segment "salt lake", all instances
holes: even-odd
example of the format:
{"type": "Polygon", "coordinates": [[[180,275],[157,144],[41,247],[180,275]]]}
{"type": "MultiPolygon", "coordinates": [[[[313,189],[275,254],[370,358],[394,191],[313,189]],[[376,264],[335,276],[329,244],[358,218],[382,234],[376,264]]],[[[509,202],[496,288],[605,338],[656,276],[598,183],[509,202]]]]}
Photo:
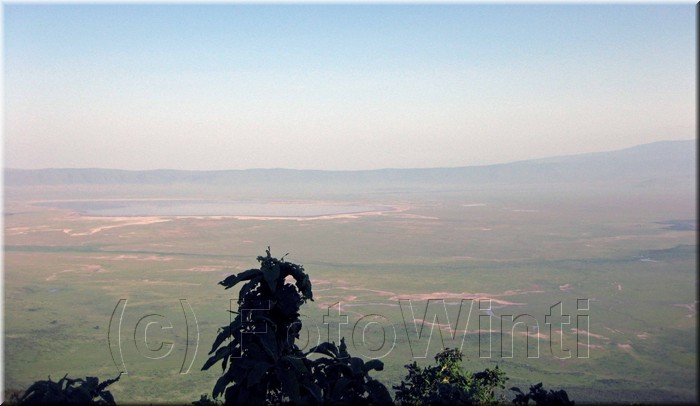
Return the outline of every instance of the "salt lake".
{"type": "Polygon", "coordinates": [[[345,203],[315,202],[267,202],[245,201],[207,200],[152,199],[148,200],[96,200],[46,201],[33,203],[36,205],[76,211],[82,215],[111,217],[140,216],[239,216],[262,217],[313,217],[346,214],[355,214],[388,210],[386,206],[373,206],[345,203]]]}

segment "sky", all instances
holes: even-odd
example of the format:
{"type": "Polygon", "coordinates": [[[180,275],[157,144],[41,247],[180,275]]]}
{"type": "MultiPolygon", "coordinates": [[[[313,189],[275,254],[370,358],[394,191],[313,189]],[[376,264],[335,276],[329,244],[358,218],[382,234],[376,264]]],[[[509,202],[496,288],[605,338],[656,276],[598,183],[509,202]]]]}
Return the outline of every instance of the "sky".
{"type": "Polygon", "coordinates": [[[542,157],[618,149],[660,140],[696,137],[695,4],[658,5],[478,5],[472,4],[308,5],[22,4],[3,4],[4,166],[11,168],[85,168],[218,170],[223,169],[274,168],[351,170],[482,165],[542,157]]]}

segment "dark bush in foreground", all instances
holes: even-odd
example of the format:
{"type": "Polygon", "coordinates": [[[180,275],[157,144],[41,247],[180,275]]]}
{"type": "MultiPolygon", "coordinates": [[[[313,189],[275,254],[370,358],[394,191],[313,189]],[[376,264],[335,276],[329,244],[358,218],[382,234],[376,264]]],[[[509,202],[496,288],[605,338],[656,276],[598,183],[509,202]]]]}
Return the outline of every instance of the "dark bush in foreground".
{"type": "MultiPolygon", "coordinates": [[[[238,311],[230,311],[236,315],[230,324],[221,328],[213,344],[203,371],[220,362],[223,373],[214,386],[212,399],[205,394],[190,404],[203,406],[220,405],[219,397],[223,395],[224,404],[377,405],[472,405],[507,404],[505,397],[495,391],[505,388],[506,374],[497,367],[474,373],[466,372],[461,365],[463,354],[457,349],[444,349],[435,356],[436,365],[422,368],[415,363],[405,365],[408,374],[395,389],[395,401],[384,385],[370,376],[369,371],[382,371],[385,365],[379,360],[365,361],[348,353],[344,337],[339,344],[324,342],[305,353],[295,344],[302,327],[299,311],[302,304],[313,299],[311,283],[302,266],[273,258],[268,247],[265,256],[257,257],[261,267],[232,275],[219,283],[227,289],[246,281],[239,292],[238,311]]],[[[34,382],[23,394],[15,393],[7,400],[9,404],[32,405],[116,405],[112,395],[106,388],[120,379],[121,374],[116,378],[99,383],[98,378],[72,379],[65,376],[56,383],[51,380],[34,382]]],[[[510,388],[516,395],[513,404],[523,406],[532,402],[536,405],[574,405],[564,390],[546,392],[538,382],[525,394],[518,388],[510,388]]]]}
{"type": "Polygon", "coordinates": [[[368,373],[372,370],[382,371],[384,366],[380,360],[372,360],[365,363],[361,358],[353,357],[348,353],[344,339],[341,339],[341,343],[338,349],[334,343],[324,343],[311,349],[310,353],[319,353],[328,356],[312,361],[312,372],[314,383],[320,387],[323,395],[323,403],[332,405],[341,404],[353,405],[358,404],[385,405],[394,403],[391,396],[384,385],[370,377],[368,373]]]}
{"type": "Polygon", "coordinates": [[[538,383],[538,384],[531,386],[528,393],[524,393],[518,388],[514,387],[509,390],[516,392],[516,397],[513,401],[513,404],[520,406],[527,406],[532,399],[534,405],[543,406],[573,406],[575,402],[569,400],[567,392],[563,390],[556,391],[550,390],[548,391],[542,388],[542,383],[538,383]]]}
{"type": "Polygon", "coordinates": [[[487,369],[481,372],[471,373],[464,371],[461,366],[463,355],[459,350],[448,348],[438,353],[435,357],[437,365],[422,368],[415,363],[404,365],[409,374],[402,380],[399,386],[394,386],[396,393],[395,400],[402,405],[425,405],[429,404],[448,405],[493,404],[505,402],[505,398],[495,396],[496,388],[505,388],[504,384],[507,379],[504,372],[497,367],[493,369],[487,369]]]}
{"type": "Polygon", "coordinates": [[[67,378],[67,374],[57,382],[52,381],[50,377],[45,381],[38,381],[31,385],[17,401],[18,405],[115,405],[114,399],[111,393],[105,389],[110,385],[119,380],[121,374],[114,379],[108,380],[100,383],[98,378],[94,377],[90,377],[74,379],[67,378]]]}
{"type": "Polygon", "coordinates": [[[384,365],[379,361],[365,364],[361,359],[350,357],[342,341],[340,351],[334,344],[324,343],[314,348],[308,353],[302,352],[295,343],[302,326],[299,311],[301,305],[313,298],[311,283],[302,266],[273,258],[268,247],[265,256],[258,257],[260,269],[252,269],[228,277],[219,283],[228,289],[241,282],[248,282],[240,289],[236,317],[229,325],[221,328],[210,352],[211,356],[202,369],[206,370],[221,361],[223,373],[214,386],[213,393],[214,399],[224,394],[225,404],[276,404],[289,402],[301,404],[336,404],[340,403],[357,404],[375,404],[391,402],[391,398],[385,386],[369,377],[368,372],[373,369],[382,370],[384,365]],[[312,361],[306,356],[312,353],[327,355],[312,361]],[[286,282],[289,277],[295,284],[286,282]]]}

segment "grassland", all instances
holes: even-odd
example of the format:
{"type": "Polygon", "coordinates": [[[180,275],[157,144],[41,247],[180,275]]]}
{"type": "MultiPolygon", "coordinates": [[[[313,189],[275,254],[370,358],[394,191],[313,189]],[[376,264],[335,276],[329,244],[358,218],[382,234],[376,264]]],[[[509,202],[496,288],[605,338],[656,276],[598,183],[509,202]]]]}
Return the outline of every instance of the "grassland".
{"type": "MultiPolygon", "coordinates": [[[[387,367],[376,377],[388,384],[396,384],[404,374],[403,366],[418,353],[428,353],[427,363],[440,348],[439,330],[448,346],[461,344],[461,332],[450,342],[448,328],[435,329],[429,347],[425,338],[416,343],[398,300],[411,298],[417,318],[422,318],[428,299],[445,299],[450,324],[455,322],[461,299],[493,299],[493,316],[528,314],[540,327],[539,358],[527,358],[524,328],[515,329],[513,358],[502,357],[499,319],[491,316],[491,358],[479,358],[488,336],[477,322],[488,313],[473,308],[464,344],[468,368],[474,370],[498,364],[510,376],[509,386],[543,382],[547,388],[565,388],[577,402],[659,402],[696,400],[697,360],[696,232],[694,195],[684,188],[641,188],[604,185],[588,188],[560,185],[556,189],[517,185],[490,187],[355,190],[350,188],[265,191],[176,186],[88,186],[7,189],[5,197],[5,387],[18,389],[49,375],[115,377],[123,364],[129,372],[112,389],[118,402],[188,402],[211,390],[220,370],[200,371],[219,326],[229,323],[229,302],[236,294],[217,285],[225,276],[256,266],[255,258],[271,245],[273,254],[304,265],[313,281],[315,300],[302,308],[310,342],[347,337],[351,353],[382,357],[387,367]],[[311,219],[244,219],[228,217],[88,217],[68,210],[32,205],[35,200],[119,198],[184,198],[281,201],[320,201],[396,208],[385,212],[311,219]],[[163,341],[173,342],[173,352],[159,360],[146,358],[133,342],[140,317],[155,314],[169,322],[173,329],[152,329],[145,344],[155,348],[163,341]],[[548,344],[557,331],[550,331],[544,319],[558,302],[573,324],[564,326],[564,347],[572,351],[570,359],[559,359],[548,344]],[[128,300],[124,314],[121,356],[115,358],[108,339],[111,318],[121,298],[128,300]],[[579,316],[588,316],[588,358],[578,357],[575,329],[579,316]],[[191,320],[187,330],[181,300],[185,299],[196,315],[199,346],[193,357],[195,341],[191,320]],[[338,321],[338,307],[349,323],[324,325],[324,319],[338,321]],[[577,299],[589,299],[589,310],[577,310],[577,299]],[[183,375],[183,361],[194,366],[183,375]]],[[[512,337],[508,331],[502,338],[507,345],[512,337]]]]}

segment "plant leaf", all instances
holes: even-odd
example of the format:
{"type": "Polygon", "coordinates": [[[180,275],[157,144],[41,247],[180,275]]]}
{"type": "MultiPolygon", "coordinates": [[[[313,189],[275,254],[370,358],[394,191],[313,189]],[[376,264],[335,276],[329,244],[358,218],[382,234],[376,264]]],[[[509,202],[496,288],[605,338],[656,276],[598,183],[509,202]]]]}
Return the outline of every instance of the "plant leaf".
{"type": "Polygon", "coordinates": [[[365,363],[363,368],[365,372],[372,370],[382,371],[384,369],[384,365],[382,361],[375,359],[369,361],[365,363]]]}
{"type": "Polygon", "coordinates": [[[308,390],[308,391],[314,398],[317,403],[321,403],[323,397],[321,388],[319,386],[312,383],[308,383],[310,384],[303,384],[302,386],[308,390]]]}
{"type": "Polygon", "coordinates": [[[263,274],[265,280],[271,292],[275,294],[280,274],[280,267],[278,263],[266,270],[263,274]]]}
{"type": "Polygon", "coordinates": [[[247,379],[247,387],[249,388],[259,383],[264,374],[273,366],[271,364],[264,362],[259,362],[249,371],[247,379]]]}
{"type": "Polygon", "coordinates": [[[213,344],[209,354],[211,354],[227,339],[240,331],[241,323],[241,319],[238,315],[231,324],[227,326],[222,327],[213,344]]]}
{"type": "Polygon", "coordinates": [[[302,359],[298,357],[292,356],[286,356],[282,357],[282,359],[287,361],[300,373],[307,373],[309,372],[302,359]]]}
{"type": "Polygon", "coordinates": [[[260,269],[250,269],[240,273],[236,275],[232,275],[226,278],[218,284],[225,286],[225,289],[228,289],[234,286],[238,283],[245,280],[249,280],[261,273],[260,269]]]}
{"type": "Polygon", "coordinates": [[[335,343],[324,342],[319,345],[312,348],[310,350],[307,354],[314,353],[320,353],[331,357],[336,358],[338,353],[338,350],[335,343]]]}
{"type": "Polygon", "coordinates": [[[364,361],[361,359],[356,357],[352,357],[351,359],[350,357],[350,365],[355,376],[360,375],[361,375],[365,372],[364,369],[364,361]]]}
{"type": "Polygon", "coordinates": [[[208,369],[217,362],[222,359],[227,355],[230,354],[230,346],[226,346],[219,348],[216,352],[216,354],[209,358],[206,362],[202,368],[202,370],[206,370],[208,369]]]}
{"type": "Polygon", "coordinates": [[[229,377],[226,375],[222,375],[217,381],[214,387],[212,395],[215,398],[220,397],[218,396],[222,394],[229,382],[229,377]]]}
{"type": "Polygon", "coordinates": [[[369,393],[369,397],[372,404],[381,405],[393,405],[394,402],[389,392],[385,386],[381,383],[375,380],[371,379],[365,384],[369,393]]]}
{"type": "Polygon", "coordinates": [[[351,379],[344,377],[340,377],[336,382],[333,388],[332,392],[332,396],[335,401],[340,400],[346,389],[349,384],[353,383],[351,379]]]}
{"type": "Polygon", "coordinates": [[[288,396],[292,402],[299,403],[300,401],[299,384],[294,373],[292,371],[285,368],[277,367],[276,369],[278,378],[281,384],[283,393],[288,396]]]}

